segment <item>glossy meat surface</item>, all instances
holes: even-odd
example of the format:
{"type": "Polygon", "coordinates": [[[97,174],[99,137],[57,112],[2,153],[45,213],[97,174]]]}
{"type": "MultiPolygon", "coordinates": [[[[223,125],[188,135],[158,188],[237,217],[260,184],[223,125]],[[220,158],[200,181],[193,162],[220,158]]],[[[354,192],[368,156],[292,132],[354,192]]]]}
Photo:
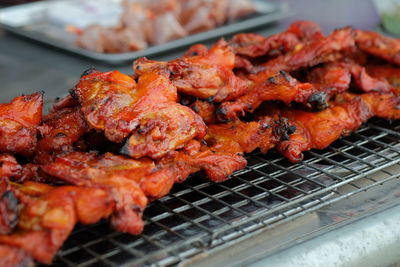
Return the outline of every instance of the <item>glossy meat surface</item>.
{"type": "MultiPolygon", "coordinates": [[[[247,90],[247,86],[246,82],[234,75],[233,70],[235,62],[235,55],[229,45],[221,39],[206,52],[202,50],[201,54],[197,53],[192,56],[187,55],[184,57],[167,62],[162,62],[152,61],[145,58],[139,59],[134,62],[133,67],[135,74],[139,76],[145,73],[163,70],[169,73],[169,78],[176,87],[178,92],[190,95],[203,99],[208,99],[217,102],[233,99],[241,95],[247,90]]],[[[192,50],[189,54],[194,52],[192,50]]]]}
{"type": "Polygon", "coordinates": [[[302,160],[303,156],[302,152],[312,149],[323,149],[342,136],[347,135],[359,128],[362,123],[375,116],[388,119],[400,119],[400,109],[399,111],[400,98],[390,94],[376,94],[372,93],[359,95],[344,93],[345,94],[339,95],[329,108],[319,112],[310,112],[287,108],[282,109],[275,106],[268,109],[267,114],[275,114],[288,118],[290,124],[295,125],[296,131],[290,137],[290,138],[279,143],[277,147],[278,151],[294,163],[302,160]]]}
{"type": "MultiPolygon", "coordinates": [[[[59,108],[56,105],[50,113],[43,118],[43,124],[38,128],[42,137],[38,142],[37,149],[35,158],[35,162],[45,164],[43,163],[51,162],[52,158],[59,153],[73,151],[73,144],[79,140],[83,135],[89,131],[87,124],[79,106],[75,103],[59,108]]],[[[62,101],[72,101],[67,99],[62,101]]]]}
{"type": "Polygon", "coordinates": [[[73,228],[78,221],[84,224],[94,223],[104,217],[108,217],[114,205],[108,193],[102,189],[96,188],[89,188],[69,186],[53,187],[38,183],[28,182],[22,185],[15,186],[17,197],[22,208],[19,215],[18,224],[12,234],[4,235],[0,235],[0,244],[18,247],[28,252],[32,257],[41,262],[49,264],[54,255],[71,232],[73,228]]]}
{"type": "Polygon", "coordinates": [[[21,249],[17,247],[5,245],[0,244],[0,266],[7,267],[33,267],[34,263],[32,259],[28,253],[22,249],[21,249]]]}
{"type": "Polygon", "coordinates": [[[253,112],[263,101],[276,100],[280,100],[289,105],[293,101],[303,103],[307,103],[309,100],[317,91],[312,84],[299,82],[284,71],[280,71],[275,74],[261,73],[264,75],[259,74],[254,78],[258,80],[253,85],[249,92],[236,100],[231,102],[224,102],[219,108],[217,112],[218,118],[223,121],[229,121],[237,118],[238,115],[244,115],[245,112],[253,112]]]}
{"type": "Polygon", "coordinates": [[[18,154],[26,156],[31,156],[35,149],[37,141],[37,128],[41,121],[42,117],[43,97],[41,92],[29,95],[16,97],[10,103],[4,104],[0,104],[0,152],[5,152],[18,154]]]}
{"type": "Polygon", "coordinates": [[[110,141],[121,142],[130,135],[121,152],[136,158],[147,156],[153,158],[159,158],[171,150],[182,147],[185,143],[193,138],[201,138],[205,133],[205,126],[200,117],[189,108],[177,103],[177,90],[165,76],[152,72],[144,74],[139,78],[138,85],[131,77],[115,71],[107,73],[95,73],[84,76],[72,92],[82,106],[82,111],[89,125],[96,130],[102,130],[110,141]]]}
{"type": "Polygon", "coordinates": [[[367,53],[383,59],[396,64],[400,64],[400,43],[398,39],[394,39],[389,37],[386,37],[380,34],[373,32],[357,30],[355,39],[358,47],[363,51],[367,53]]]}
{"type": "Polygon", "coordinates": [[[346,28],[336,30],[328,36],[314,39],[310,42],[306,42],[296,46],[294,50],[288,53],[271,60],[261,65],[269,71],[278,70],[292,71],[301,68],[314,66],[321,63],[334,61],[341,57],[340,52],[350,49],[354,46],[354,30],[348,27],[346,28]]]}
{"type": "Polygon", "coordinates": [[[209,125],[207,134],[204,138],[211,150],[216,151],[220,151],[234,153],[249,153],[259,148],[262,153],[267,153],[267,151],[275,147],[276,144],[282,139],[286,139],[288,135],[292,133],[295,129],[293,126],[289,125],[286,119],[280,118],[263,117],[258,120],[249,122],[238,121],[222,124],[209,125]]]}
{"type": "Polygon", "coordinates": [[[236,55],[252,58],[256,58],[262,56],[276,57],[295,49],[300,43],[305,41],[308,42],[323,37],[322,31],[318,24],[307,21],[296,21],[291,24],[287,30],[287,31],[266,37],[252,33],[243,33],[237,34],[228,42],[233,49],[236,55]]]}

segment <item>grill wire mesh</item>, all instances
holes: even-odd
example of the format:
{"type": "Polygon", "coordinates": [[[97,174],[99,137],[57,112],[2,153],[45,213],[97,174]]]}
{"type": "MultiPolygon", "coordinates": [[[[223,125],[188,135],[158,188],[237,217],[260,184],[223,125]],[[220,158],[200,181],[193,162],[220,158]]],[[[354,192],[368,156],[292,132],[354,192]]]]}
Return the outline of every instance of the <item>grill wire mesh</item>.
{"type": "Polygon", "coordinates": [[[368,189],[399,178],[400,174],[386,171],[387,167],[400,164],[400,121],[390,122],[376,118],[348,137],[340,139],[326,149],[306,152],[302,163],[292,164],[280,156],[271,152],[266,155],[255,153],[247,156],[248,166],[243,170],[236,172],[230,180],[218,184],[211,182],[199,175],[195,175],[182,184],[176,184],[169,195],[152,203],[145,213],[145,230],[139,237],[117,232],[111,229],[105,220],[90,226],[78,226],[57,255],[53,266],[110,266],[133,265],[154,265],[169,266],[221,245],[225,245],[237,238],[265,227],[269,227],[355,194],[364,193],[368,189]],[[383,177],[378,180],[370,177],[371,173],[381,172],[383,177]],[[351,189],[341,194],[337,189],[345,185],[351,189]]]}

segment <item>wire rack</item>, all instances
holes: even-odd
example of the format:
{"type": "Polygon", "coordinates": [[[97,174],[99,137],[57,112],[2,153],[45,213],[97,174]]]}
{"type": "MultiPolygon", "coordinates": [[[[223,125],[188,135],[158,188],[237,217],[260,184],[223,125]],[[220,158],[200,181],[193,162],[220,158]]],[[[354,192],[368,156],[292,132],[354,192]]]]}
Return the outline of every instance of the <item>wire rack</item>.
{"type": "Polygon", "coordinates": [[[302,163],[292,164],[277,154],[271,153],[264,155],[256,153],[247,156],[248,166],[244,169],[235,173],[228,181],[218,184],[207,180],[199,175],[195,175],[182,184],[176,184],[169,195],[152,203],[145,213],[145,230],[139,237],[113,231],[105,221],[89,226],[78,226],[59,252],[54,262],[54,266],[120,266],[153,265],[166,266],[175,265],[200,253],[211,250],[219,246],[233,244],[236,240],[260,229],[276,225],[355,194],[368,194],[368,189],[379,186],[389,181],[400,181],[400,173],[389,172],[387,167],[400,164],[400,121],[373,120],[350,136],[340,139],[324,150],[306,152],[302,163]],[[381,172],[379,180],[370,174],[381,172]],[[345,192],[338,190],[346,185],[345,192]]]}

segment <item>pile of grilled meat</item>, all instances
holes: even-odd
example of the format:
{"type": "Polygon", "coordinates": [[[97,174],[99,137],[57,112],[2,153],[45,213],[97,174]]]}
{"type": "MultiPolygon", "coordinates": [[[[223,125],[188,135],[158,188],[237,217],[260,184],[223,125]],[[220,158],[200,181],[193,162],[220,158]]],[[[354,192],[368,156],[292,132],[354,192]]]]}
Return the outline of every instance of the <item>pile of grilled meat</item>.
{"type": "Polygon", "coordinates": [[[166,62],[154,61],[144,58],[136,60],[133,65],[134,75],[126,75],[117,71],[103,72],[93,69],[86,70],[68,96],[56,101],[47,115],[42,116],[42,93],[20,96],[0,106],[0,253],[0,266],[32,265],[34,260],[49,264],[76,224],[92,224],[106,217],[116,230],[137,235],[143,230],[142,212],[151,201],[168,194],[173,184],[182,182],[192,173],[202,171],[214,182],[224,181],[233,172],[246,166],[244,155],[258,149],[264,153],[273,148],[293,163],[303,160],[302,152],[312,149],[323,149],[342,136],[349,134],[374,116],[391,120],[400,119],[400,41],[376,34],[347,27],[333,31],[330,35],[324,35],[317,24],[301,21],[292,24],[287,31],[267,37],[249,33],[239,34],[228,41],[220,40],[209,48],[200,44],[192,46],[182,57],[166,62]]]}

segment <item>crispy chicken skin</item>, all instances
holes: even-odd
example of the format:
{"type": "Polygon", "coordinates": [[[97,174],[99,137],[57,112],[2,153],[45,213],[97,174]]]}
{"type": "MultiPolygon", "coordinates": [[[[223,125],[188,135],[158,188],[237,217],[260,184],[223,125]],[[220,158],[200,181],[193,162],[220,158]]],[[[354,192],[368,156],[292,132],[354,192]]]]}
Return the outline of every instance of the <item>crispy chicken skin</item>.
{"type": "Polygon", "coordinates": [[[22,171],[22,166],[16,161],[15,157],[10,154],[0,154],[0,177],[4,177],[9,178],[14,177],[18,177],[21,175],[22,171]]]}
{"type": "Polygon", "coordinates": [[[224,102],[217,111],[218,118],[223,121],[236,119],[238,114],[243,116],[245,112],[252,112],[264,101],[278,100],[283,102],[287,105],[293,102],[300,103],[305,106],[313,109],[322,110],[328,107],[329,100],[337,94],[345,91],[351,86],[352,77],[356,87],[359,91],[367,93],[372,92],[388,93],[396,91],[392,85],[385,80],[374,78],[368,74],[365,68],[353,62],[327,63],[312,69],[308,72],[307,82],[303,83],[299,82],[284,71],[280,71],[274,75],[264,72],[247,76],[254,82],[251,88],[246,94],[231,102],[224,102]]]}
{"type": "Polygon", "coordinates": [[[19,154],[25,156],[31,156],[35,150],[37,139],[37,128],[41,121],[42,117],[43,97],[41,92],[29,95],[16,97],[10,103],[4,104],[0,104],[0,152],[5,152],[19,154]]]}
{"type": "Polygon", "coordinates": [[[301,83],[284,71],[280,71],[275,74],[263,73],[257,74],[253,87],[249,91],[249,92],[234,101],[222,103],[217,112],[217,117],[222,121],[230,121],[236,119],[238,115],[244,115],[245,112],[253,112],[263,101],[274,100],[280,100],[289,105],[292,101],[303,103],[307,103],[310,98],[317,92],[316,88],[310,83],[301,83]]]}
{"type": "Polygon", "coordinates": [[[287,119],[276,117],[275,118],[265,116],[256,121],[247,122],[239,121],[229,122],[231,123],[209,125],[207,134],[204,138],[211,150],[216,151],[221,151],[235,153],[250,153],[258,148],[262,153],[266,153],[269,150],[275,147],[278,142],[283,139],[287,139],[289,134],[293,133],[296,128],[288,124],[287,119]]]}
{"type": "Polygon", "coordinates": [[[384,80],[386,81],[395,88],[396,95],[400,95],[400,67],[394,65],[386,64],[367,64],[366,69],[367,73],[373,77],[379,80],[384,80]]]}
{"type": "Polygon", "coordinates": [[[43,164],[46,163],[51,162],[53,157],[59,153],[73,151],[73,144],[79,140],[84,134],[88,132],[89,128],[81,111],[79,106],[69,96],[55,104],[55,105],[48,115],[44,116],[42,125],[38,128],[41,136],[38,142],[35,158],[35,162],[43,164]]]}
{"type": "Polygon", "coordinates": [[[203,170],[209,179],[216,182],[222,182],[229,178],[229,175],[235,171],[244,168],[248,162],[242,156],[235,152],[227,151],[215,151],[207,145],[203,144],[196,140],[192,140],[180,151],[175,151],[168,153],[168,155],[161,159],[160,164],[166,166],[172,166],[175,172],[175,182],[183,182],[191,174],[203,170]]]}
{"type": "MultiPolygon", "coordinates": [[[[96,222],[102,218],[108,217],[113,208],[114,204],[110,196],[105,190],[98,188],[90,188],[71,186],[66,186],[54,187],[39,183],[31,182],[27,182],[21,185],[13,185],[19,203],[22,207],[18,215],[19,216],[18,223],[11,234],[4,234],[0,235],[0,244],[22,248],[38,261],[45,263],[50,264],[54,255],[71,232],[73,228],[78,221],[83,224],[88,224],[96,222]]],[[[4,198],[0,201],[4,202],[4,198]]]]}
{"type": "Polygon", "coordinates": [[[375,116],[387,119],[400,119],[400,98],[391,94],[383,94],[369,93],[358,95],[348,93],[344,93],[337,96],[331,107],[319,112],[309,112],[301,110],[286,108],[281,108],[271,105],[266,109],[268,115],[277,114],[288,119],[291,124],[295,125],[296,130],[288,139],[281,142],[277,145],[278,151],[292,162],[297,162],[302,160],[303,156],[302,152],[312,149],[323,149],[342,136],[347,135],[359,128],[362,123],[375,116]]]}
{"type": "Polygon", "coordinates": [[[323,37],[321,29],[317,24],[307,21],[296,21],[290,25],[287,31],[266,37],[252,33],[243,33],[237,34],[229,41],[229,45],[233,48],[235,55],[242,57],[243,56],[247,58],[256,58],[261,56],[276,57],[286,53],[295,49],[300,43],[305,41],[309,42],[316,39],[323,37]]]}
{"type": "Polygon", "coordinates": [[[287,53],[269,61],[261,65],[268,71],[276,70],[293,71],[300,68],[311,67],[321,63],[334,61],[342,57],[341,52],[345,51],[354,47],[355,44],[354,39],[355,34],[353,29],[349,27],[344,28],[333,31],[329,36],[317,38],[309,42],[304,42],[297,45],[294,49],[287,53]]]}
{"type": "Polygon", "coordinates": [[[216,107],[214,103],[212,103],[202,100],[195,100],[190,106],[190,108],[198,114],[207,125],[216,123],[217,120],[215,112],[216,112],[216,107]]]}
{"type": "MultiPolygon", "coordinates": [[[[159,62],[150,60],[143,58],[136,60],[133,65],[133,69],[136,75],[140,76],[147,72],[151,72],[163,70],[169,73],[169,77],[179,92],[216,102],[220,102],[236,98],[241,95],[247,90],[247,86],[246,82],[234,75],[233,70],[235,62],[235,55],[229,45],[221,39],[206,52],[201,47],[201,52],[196,52],[196,55],[182,57],[168,62],[159,62]]],[[[192,52],[199,48],[192,48],[192,52]]]]}
{"type": "Polygon", "coordinates": [[[356,30],[355,40],[358,48],[367,53],[383,59],[391,63],[400,64],[400,44],[398,39],[394,39],[389,37],[386,37],[378,33],[368,31],[356,30]]]}
{"type": "Polygon", "coordinates": [[[24,250],[20,248],[12,246],[4,245],[0,244],[0,266],[7,267],[33,267],[34,263],[30,255],[24,250]]]}
{"type": "Polygon", "coordinates": [[[283,32],[283,33],[272,35],[268,37],[265,37],[258,34],[250,33],[243,33],[237,34],[229,41],[229,45],[233,48],[235,55],[242,56],[250,58],[254,58],[262,56],[268,56],[272,57],[280,55],[285,53],[293,49],[300,42],[296,35],[292,33],[288,32],[283,32]]]}
{"type": "Polygon", "coordinates": [[[111,224],[118,230],[124,232],[128,232],[132,234],[137,234],[141,232],[143,228],[143,222],[141,218],[142,213],[148,202],[144,192],[140,188],[140,180],[134,179],[140,179],[155,168],[151,161],[147,160],[138,161],[125,159],[121,156],[114,156],[110,154],[106,154],[99,159],[95,153],[72,152],[63,156],[60,156],[52,163],[42,166],[42,170],[46,173],[66,182],[79,186],[87,186],[103,188],[105,190],[109,191],[116,204],[111,220],[111,224]]]}
{"type": "Polygon", "coordinates": [[[82,77],[79,83],[71,92],[73,96],[77,98],[82,107],[81,109],[90,127],[103,132],[109,140],[115,142],[121,142],[130,135],[121,152],[135,158],[146,156],[153,158],[159,158],[171,150],[182,147],[185,143],[193,138],[202,138],[205,133],[205,126],[200,117],[189,108],[176,103],[177,99],[176,89],[165,76],[154,72],[150,72],[142,75],[137,83],[130,77],[114,70],[114,72],[102,73],[96,72],[82,77]]]}

